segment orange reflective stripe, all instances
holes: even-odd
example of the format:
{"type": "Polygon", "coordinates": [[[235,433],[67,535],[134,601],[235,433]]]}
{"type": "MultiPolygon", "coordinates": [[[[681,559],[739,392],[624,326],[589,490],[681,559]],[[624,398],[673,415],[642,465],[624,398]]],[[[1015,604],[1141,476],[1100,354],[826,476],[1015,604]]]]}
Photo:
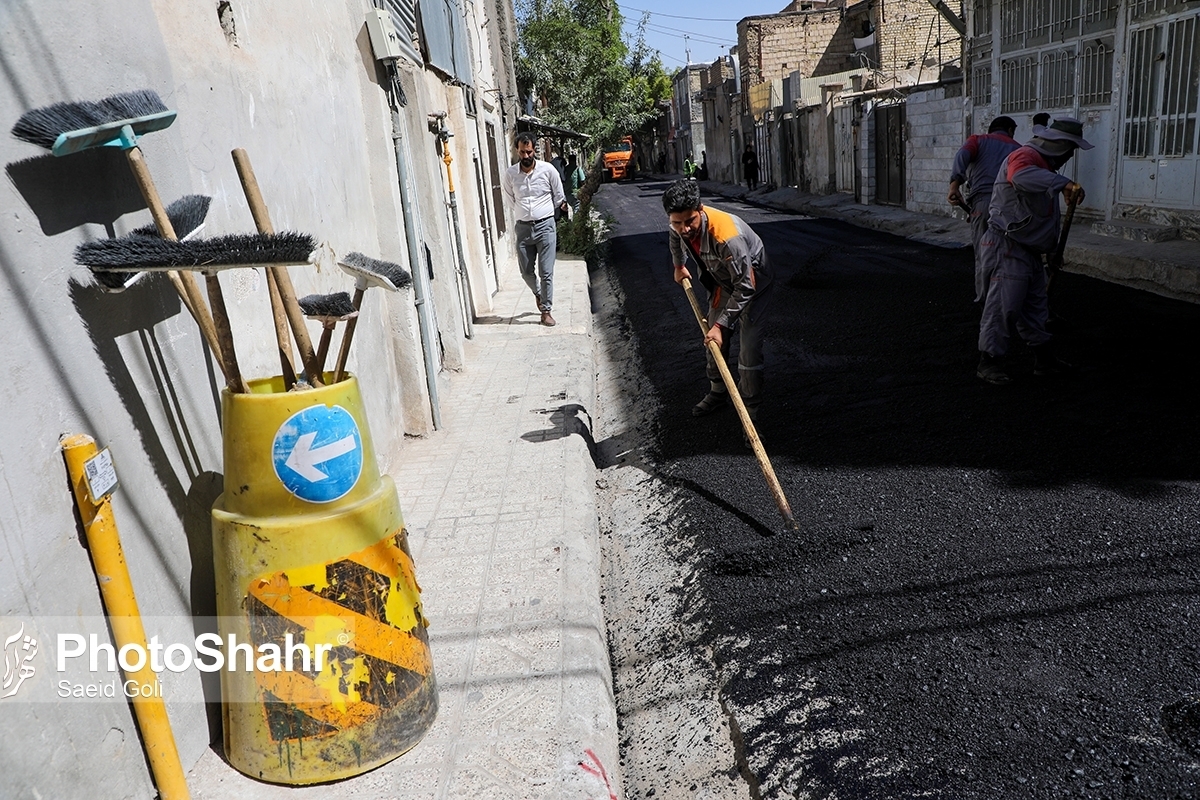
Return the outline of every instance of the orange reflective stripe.
{"type": "Polygon", "coordinates": [[[336,707],[328,691],[318,686],[309,678],[301,673],[283,671],[257,672],[256,679],[260,687],[295,709],[319,721],[344,730],[358,726],[380,715],[382,708],[367,701],[345,701],[343,710],[336,707]]]}
{"type": "Polygon", "coordinates": [[[303,624],[312,617],[327,616],[345,618],[353,628],[353,638],[350,644],[357,652],[367,654],[426,676],[432,672],[428,649],[422,641],[411,634],[357,613],[300,587],[285,584],[286,588],[271,580],[264,579],[251,583],[250,594],[276,613],[303,624]]]}

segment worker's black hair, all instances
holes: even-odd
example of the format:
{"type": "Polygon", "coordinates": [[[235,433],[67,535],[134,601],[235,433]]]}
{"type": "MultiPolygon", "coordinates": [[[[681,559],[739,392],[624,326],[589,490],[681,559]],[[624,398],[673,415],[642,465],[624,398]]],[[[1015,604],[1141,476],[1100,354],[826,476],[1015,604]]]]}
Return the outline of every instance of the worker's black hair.
{"type": "Polygon", "coordinates": [[[535,135],[529,132],[519,132],[514,138],[514,147],[518,147],[523,143],[528,143],[536,148],[536,144],[537,144],[535,135]]]}
{"type": "Polygon", "coordinates": [[[998,116],[991,123],[988,130],[989,133],[1001,131],[1002,132],[1014,131],[1018,127],[1016,122],[1011,117],[1005,116],[998,116]]]}
{"type": "Polygon", "coordinates": [[[1048,126],[1050,122],[1050,114],[1045,112],[1039,112],[1033,116],[1032,121],[1034,125],[1048,126]]]}
{"type": "Polygon", "coordinates": [[[668,214],[698,210],[701,206],[699,185],[696,181],[684,179],[673,184],[663,193],[662,200],[664,209],[668,214]]]}

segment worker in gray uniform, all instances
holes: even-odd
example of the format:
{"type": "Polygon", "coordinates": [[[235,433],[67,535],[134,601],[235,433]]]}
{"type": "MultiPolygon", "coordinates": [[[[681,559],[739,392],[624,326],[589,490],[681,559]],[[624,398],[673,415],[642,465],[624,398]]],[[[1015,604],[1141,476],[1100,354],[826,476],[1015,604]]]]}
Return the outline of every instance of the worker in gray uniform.
{"type": "Polygon", "coordinates": [[[1007,384],[1013,379],[1005,361],[1013,328],[1035,352],[1034,375],[1049,375],[1061,372],[1065,365],[1053,355],[1048,324],[1047,275],[1041,256],[1056,249],[1060,224],[1059,193],[1069,202],[1080,203],[1084,198],[1084,188],[1058,173],[1078,149],[1092,149],[1092,145],[1084,139],[1082,122],[1065,117],[1040,130],[1027,144],[1012,152],[1001,164],[992,192],[989,227],[980,242],[981,266],[990,275],[979,334],[980,361],[976,375],[993,384],[1007,384]]]}
{"type": "MultiPolygon", "coordinates": [[[[686,266],[689,256],[699,268],[701,280],[710,292],[710,308],[707,315],[708,331],[704,341],[714,341],[726,358],[734,329],[739,330],[738,389],[751,419],[757,420],[763,380],[763,338],[772,284],[766,251],[760,238],[744,220],[732,214],[702,205],[698,183],[684,179],[670,186],[661,199],[670,219],[669,246],[676,283],[693,276],[686,266]]],[[[728,392],[710,350],[706,349],[709,392],[691,409],[694,416],[704,416],[725,406],[729,401],[728,392]]]]}
{"type": "Polygon", "coordinates": [[[967,209],[971,226],[975,261],[975,276],[976,302],[982,302],[985,297],[990,277],[981,270],[980,243],[987,229],[992,191],[1001,162],[1021,145],[1013,139],[1018,124],[1010,117],[1001,115],[992,121],[986,134],[976,134],[969,137],[955,156],[947,198],[949,203],[967,209]],[[964,182],[967,188],[965,198],[962,189],[964,182]]]}

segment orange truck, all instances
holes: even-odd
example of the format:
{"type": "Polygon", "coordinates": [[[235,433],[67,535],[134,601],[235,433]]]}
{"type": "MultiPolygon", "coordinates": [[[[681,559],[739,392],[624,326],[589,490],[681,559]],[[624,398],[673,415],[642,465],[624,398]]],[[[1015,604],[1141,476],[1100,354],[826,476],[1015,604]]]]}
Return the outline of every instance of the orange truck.
{"type": "Polygon", "coordinates": [[[614,148],[605,151],[603,156],[605,173],[604,177],[606,181],[617,181],[627,177],[632,179],[635,170],[636,150],[632,136],[625,136],[614,148]]]}

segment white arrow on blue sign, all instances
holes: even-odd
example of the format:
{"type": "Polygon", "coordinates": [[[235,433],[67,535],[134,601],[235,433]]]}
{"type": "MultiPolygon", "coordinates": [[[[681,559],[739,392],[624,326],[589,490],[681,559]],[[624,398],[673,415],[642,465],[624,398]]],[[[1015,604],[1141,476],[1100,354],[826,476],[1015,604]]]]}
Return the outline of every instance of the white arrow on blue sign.
{"type": "Polygon", "coordinates": [[[333,502],[351,491],[360,477],[363,463],[363,450],[360,432],[352,415],[341,406],[316,405],[296,413],[280,426],[273,441],[273,463],[276,474],[290,493],[303,500],[314,503],[333,502]]]}

